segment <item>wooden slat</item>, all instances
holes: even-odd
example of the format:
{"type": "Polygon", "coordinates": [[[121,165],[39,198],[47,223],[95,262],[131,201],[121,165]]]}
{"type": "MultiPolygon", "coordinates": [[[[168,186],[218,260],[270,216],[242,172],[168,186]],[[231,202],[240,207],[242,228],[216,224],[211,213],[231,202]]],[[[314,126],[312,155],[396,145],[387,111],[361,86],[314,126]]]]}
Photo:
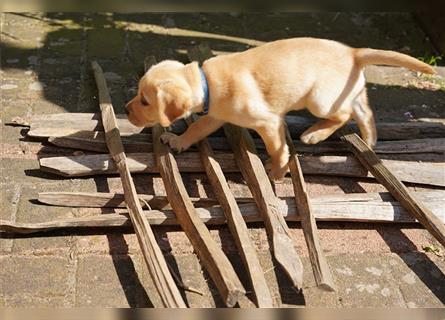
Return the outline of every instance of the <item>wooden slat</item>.
{"type": "MultiPolygon", "coordinates": [[[[33,137],[38,137],[61,136],[74,133],[85,130],[93,131],[98,130],[104,130],[99,120],[101,115],[90,113],[63,113],[61,114],[55,114],[34,116],[30,118],[30,131],[26,134],[33,137]]],[[[376,125],[379,141],[384,140],[403,140],[433,138],[443,138],[445,135],[445,124],[434,122],[377,122],[376,125]]],[[[300,116],[288,115],[286,119],[291,135],[294,139],[299,139],[300,134],[315,122],[313,120],[304,118],[300,116]]],[[[129,135],[141,132],[142,128],[138,128],[132,125],[128,120],[126,114],[116,114],[117,120],[122,135],[129,135]]],[[[185,129],[185,125],[178,121],[172,128],[173,132],[178,133],[182,133],[185,129]]],[[[351,126],[355,129],[357,128],[353,123],[351,126]]]]}
{"type": "Polygon", "coordinates": [[[290,152],[289,163],[289,168],[291,176],[295,197],[295,203],[301,219],[301,223],[307,246],[315,280],[319,287],[327,291],[335,291],[336,289],[332,274],[322,249],[320,242],[315,218],[311,206],[309,196],[306,190],[306,186],[301,167],[297,154],[288,130],[286,128],[286,137],[290,152]]]}
{"type": "MultiPolygon", "coordinates": [[[[215,160],[213,151],[207,139],[204,139],[198,143],[198,148],[202,162],[215,194],[222,208],[227,221],[228,226],[234,239],[245,267],[248,273],[258,307],[264,308],[273,306],[273,300],[270,292],[254,246],[250,237],[249,232],[236,201],[229,187],[219,163],[215,160]]],[[[188,120],[189,126],[195,118],[193,114],[188,120]]]]}
{"type": "Polygon", "coordinates": [[[237,302],[245,293],[244,289],[229,261],[220,248],[213,239],[205,225],[199,218],[188,195],[182,180],[178,167],[174,158],[170,151],[168,146],[161,144],[159,137],[165,130],[159,126],[155,126],[152,130],[154,147],[160,173],[163,180],[169,202],[175,213],[177,219],[193,246],[204,266],[209,273],[223,299],[226,305],[230,307],[234,306],[237,302]]]}
{"type": "Polygon", "coordinates": [[[303,280],[303,265],[290,236],[288,227],[280,211],[283,209],[274,193],[271,185],[261,160],[257,155],[248,132],[244,129],[230,125],[225,125],[224,129],[228,138],[232,145],[236,160],[244,178],[246,181],[264,220],[268,235],[271,239],[274,257],[297,289],[301,289],[303,280]]]}
{"type": "MultiPolygon", "coordinates": [[[[256,203],[263,217],[268,235],[272,243],[274,257],[290,279],[294,287],[301,290],[303,279],[303,266],[300,258],[294,247],[287,225],[280,211],[279,199],[275,195],[262,163],[256,152],[256,149],[251,136],[247,130],[228,124],[223,127],[226,136],[234,152],[236,161],[252,193],[256,203]]],[[[207,45],[203,44],[190,48],[188,52],[190,60],[195,60],[202,63],[205,60],[214,56],[207,45]]]]}
{"type": "MultiPolygon", "coordinates": [[[[180,174],[177,163],[168,146],[161,143],[160,136],[166,131],[160,125],[156,125],[152,129],[154,151],[160,174],[163,180],[169,202],[175,213],[176,217],[182,228],[191,242],[200,259],[214,282],[225,304],[230,307],[233,307],[241,297],[245,295],[245,291],[235,271],[227,258],[221,249],[212,238],[209,231],[198,215],[188,195],[180,174]]],[[[148,69],[147,65],[155,63],[154,57],[147,57],[145,63],[145,69],[148,69]]]]}
{"type": "MultiPolygon", "coordinates": [[[[76,192],[43,192],[38,194],[38,198],[39,202],[51,205],[59,206],[78,207],[107,208],[122,208],[126,206],[124,194],[120,193],[98,193],[76,192]]],[[[138,198],[142,207],[147,203],[153,209],[163,210],[164,209],[171,209],[166,196],[157,196],[145,194],[138,194],[138,198]]],[[[217,204],[217,200],[209,198],[190,198],[196,207],[208,207],[217,204]]],[[[246,200],[241,202],[247,202],[246,200]]]]}
{"type": "MultiPolygon", "coordinates": [[[[381,154],[430,153],[445,153],[445,138],[436,138],[434,139],[420,139],[393,141],[379,141],[374,148],[375,152],[381,154]]],[[[53,144],[62,147],[91,151],[107,153],[108,151],[103,133],[98,131],[80,131],[71,135],[49,137],[48,141],[53,144]]],[[[313,145],[305,144],[298,140],[292,140],[299,153],[310,153],[314,154],[321,153],[337,153],[350,151],[346,144],[340,141],[326,141],[313,145]]],[[[137,153],[144,152],[153,152],[152,144],[148,141],[151,135],[144,133],[140,133],[122,137],[122,139],[126,153],[133,152],[137,153]]],[[[217,136],[207,138],[210,144],[214,150],[231,150],[226,138],[217,136]]],[[[257,148],[264,151],[265,147],[261,139],[256,138],[254,142],[257,148]]]]}
{"type": "MultiPolygon", "coordinates": [[[[417,222],[397,201],[392,200],[390,193],[363,193],[361,194],[328,195],[313,197],[311,202],[315,217],[317,221],[348,221],[370,223],[412,223],[417,222]]],[[[123,212],[118,214],[97,215],[36,223],[17,223],[0,220],[0,232],[8,232],[27,233],[44,232],[66,228],[124,227],[131,227],[131,221],[127,214],[123,212]]],[[[441,221],[445,224],[445,196],[443,191],[434,191],[430,192],[416,192],[416,197],[424,201],[427,205],[441,221]]],[[[201,220],[208,225],[216,226],[227,223],[221,207],[212,207],[210,208],[196,208],[196,212],[201,220]]],[[[178,225],[175,215],[172,211],[150,210],[152,211],[143,211],[145,217],[151,225],[178,225]]],[[[258,222],[263,221],[255,204],[248,203],[239,205],[243,218],[247,222],[258,222]]],[[[293,198],[286,198],[286,210],[282,212],[286,221],[301,221],[293,198]]]]}
{"type": "MultiPolygon", "coordinates": [[[[126,208],[124,194],[120,193],[102,193],[96,192],[92,193],[80,192],[43,192],[38,194],[38,200],[43,203],[51,205],[60,206],[102,208],[126,208]]],[[[371,207],[383,203],[387,203],[396,206],[400,206],[393,198],[390,193],[358,193],[346,194],[324,195],[313,196],[310,203],[315,206],[315,211],[330,207],[335,211],[339,212],[343,208],[335,206],[346,205],[346,212],[350,211],[349,207],[356,205],[358,209],[367,205],[371,207]]],[[[167,197],[158,195],[138,194],[138,198],[146,201],[152,209],[157,209],[162,210],[169,207],[167,197]]],[[[445,202],[445,191],[430,191],[426,192],[416,192],[416,196],[423,201],[434,204],[442,201],[445,202]]],[[[208,207],[218,205],[217,199],[209,198],[203,198],[189,197],[196,207],[208,207]]],[[[237,203],[241,204],[254,202],[254,201],[249,191],[237,190],[246,196],[236,198],[237,203]]],[[[277,190],[277,196],[287,201],[293,198],[288,196],[289,192],[286,188],[281,188],[277,190]]],[[[441,213],[434,206],[430,208],[441,216],[441,213]]],[[[242,185],[235,185],[235,188],[242,185]]]]}
{"type": "MultiPolygon", "coordinates": [[[[443,223],[420,201],[406,187],[397,177],[397,174],[393,174],[378,157],[360,137],[349,129],[345,128],[340,133],[340,138],[351,146],[351,149],[360,161],[376,178],[381,184],[385,186],[395,199],[397,199],[404,208],[410,213],[445,247],[445,228],[443,223]]],[[[442,180],[444,177],[444,172],[442,172],[442,180]]]]}
{"type": "MultiPolygon", "coordinates": [[[[55,137],[49,137],[48,141],[56,146],[96,152],[108,153],[108,149],[106,143],[104,133],[99,131],[80,131],[71,135],[55,137]]],[[[140,133],[121,138],[126,153],[135,152],[152,152],[152,144],[148,142],[152,135],[140,133]]]]}
{"type": "MultiPolygon", "coordinates": [[[[109,155],[99,154],[91,155],[39,158],[40,170],[67,177],[82,176],[89,176],[99,174],[117,174],[117,169],[109,155]]],[[[364,168],[354,156],[302,156],[300,161],[304,175],[327,175],[366,178],[373,178],[372,174],[364,168]]],[[[402,181],[406,182],[439,186],[445,186],[445,180],[443,174],[445,167],[444,163],[421,162],[396,160],[381,160],[389,169],[395,172],[402,181]]],[[[153,153],[131,153],[127,155],[127,160],[130,171],[136,173],[160,173],[153,153]]],[[[205,172],[197,152],[184,152],[176,156],[178,166],[181,172],[205,172]]],[[[215,153],[215,158],[221,166],[224,172],[240,172],[232,153],[215,153]]]]}
{"type": "Polygon", "coordinates": [[[105,137],[109,152],[114,161],[121,178],[125,196],[125,200],[133,227],[137,236],[140,247],[150,274],[164,307],[186,308],[186,305],[171,275],[163,255],[158,245],[154,234],[148,222],[143,215],[142,210],[130,172],[129,168],[127,164],[118,126],[104,76],[101,68],[97,62],[92,62],[92,66],[98,90],[102,121],[105,133],[105,137]]]}

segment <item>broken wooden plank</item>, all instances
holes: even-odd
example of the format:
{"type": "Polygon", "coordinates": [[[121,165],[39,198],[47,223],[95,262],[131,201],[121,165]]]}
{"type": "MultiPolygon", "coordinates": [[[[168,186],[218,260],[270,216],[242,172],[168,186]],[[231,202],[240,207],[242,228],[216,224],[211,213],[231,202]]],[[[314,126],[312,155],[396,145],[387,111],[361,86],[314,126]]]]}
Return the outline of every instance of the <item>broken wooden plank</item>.
{"type": "MultiPolygon", "coordinates": [[[[318,196],[311,199],[312,208],[317,221],[340,221],[374,223],[418,223],[398,202],[393,200],[389,193],[358,193],[360,194],[328,195],[318,196]]],[[[66,228],[131,227],[131,221],[127,214],[123,213],[116,214],[104,214],[49,221],[40,223],[17,223],[0,220],[0,232],[25,233],[46,232],[66,228]]],[[[445,195],[443,191],[433,191],[431,192],[416,192],[416,197],[424,201],[428,207],[445,224],[445,195]]],[[[169,210],[162,211],[158,210],[143,211],[145,217],[151,225],[166,225],[175,226],[179,224],[173,211],[169,210]]],[[[216,206],[208,208],[196,208],[197,213],[202,222],[213,226],[222,225],[227,222],[221,207],[216,206]]],[[[245,203],[239,205],[243,218],[247,223],[263,221],[256,205],[252,203],[245,203]]],[[[283,205],[284,210],[280,211],[288,222],[301,221],[293,198],[287,198],[283,205]]]]}
{"type": "MultiPolygon", "coordinates": [[[[30,118],[30,130],[27,134],[28,136],[37,137],[44,137],[68,135],[81,131],[103,131],[104,129],[101,120],[101,113],[62,113],[60,114],[36,115],[30,118]]],[[[139,133],[144,129],[132,125],[125,114],[115,114],[116,121],[122,135],[127,135],[139,133]]]]}
{"type": "MultiPolygon", "coordinates": [[[[44,192],[38,194],[38,200],[43,203],[51,205],[60,206],[102,208],[125,208],[124,194],[120,193],[103,193],[95,192],[91,193],[81,192],[44,192]]],[[[386,192],[380,193],[356,193],[346,194],[314,195],[311,199],[311,204],[319,208],[332,207],[332,210],[341,211],[336,205],[341,206],[344,202],[348,208],[344,209],[349,213],[349,205],[355,205],[360,206],[368,204],[372,206],[383,202],[398,205],[393,198],[390,193],[386,192]]],[[[152,209],[163,209],[167,207],[167,196],[157,195],[138,194],[138,198],[147,202],[152,209]]],[[[445,191],[438,191],[416,192],[417,197],[426,202],[437,203],[441,201],[445,201],[445,191]]],[[[196,207],[208,207],[218,205],[218,200],[211,198],[203,198],[189,197],[196,207]]],[[[244,197],[235,197],[238,204],[255,202],[249,192],[246,192],[244,197]]],[[[288,201],[294,197],[287,196],[288,192],[281,188],[277,190],[277,196],[288,201]]],[[[430,209],[437,212],[437,208],[430,209]]]]}
{"type": "Polygon", "coordinates": [[[223,299],[224,303],[230,307],[234,306],[241,297],[245,295],[244,289],[233,268],[228,259],[210,235],[209,231],[196,213],[197,209],[193,207],[182,180],[176,161],[170,151],[168,146],[161,144],[159,137],[165,130],[158,125],[152,128],[153,140],[155,151],[160,173],[167,193],[167,197],[176,215],[177,219],[193,246],[204,266],[209,273],[223,299]]]}
{"type": "MultiPolygon", "coordinates": [[[[67,192],[43,192],[38,194],[38,198],[39,202],[46,204],[58,206],[79,207],[104,208],[122,208],[126,206],[124,194],[120,193],[107,193],[67,192]]],[[[168,200],[166,196],[157,196],[145,194],[138,194],[138,198],[142,207],[144,207],[146,202],[152,209],[164,210],[162,209],[171,209],[168,200]]],[[[196,207],[207,207],[218,204],[216,199],[206,198],[190,198],[196,207]]],[[[241,202],[248,202],[246,200],[241,202]]]]}
{"type": "MultiPolygon", "coordinates": [[[[220,204],[227,221],[227,224],[234,239],[245,267],[248,273],[258,307],[262,308],[273,307],[273,300],[269,289],[255,249],[251,240],[247,226],[243,218],[237,203],[232,193],[226,180],[220,165],[214,158],[214,153],[207,139],[204,139],[198,143],[198,148],[200,157],[215,194],[220,204]]],[[[189,126],[195,119],[193,114],[188,120],[189,126]]]]}
{"type": "MultiPolygon", "coordinates": [[[[443,222],[435,216],[433,212],[420,201],[415,196],[397,177],[397,173],[392,173],[365,142],[355,133],[345,127],[340,133],[340,138],[349,144],[354,153],[360,161],[376,178],[380,183],[384,185],[393,196],[410,213],[445,247],[445,228],[443,222]]],[[[442,172],[442,180],[444,177],[444,172],[442,172]]]]}
{"type": "MultiPolygon", "coordinates": [[[[378,141],[374,149],[375,153],[384,154],[426,153],[445,153],[445,138],[433,138],[431,139],[421,139],[390,141],[378,141]]],[[[82,150],[107,153],[107,149],[103,132],[97,131],[80,131],[70,135],[60,136],[49,136],[48,141],[57,146],[82,150]]],[[[346,144],[340,141],[324,141],[315,145],[311,145],[305,144],[298,140],[292,140],[299,153],[310,153],[314,154],[321,153],[338,153],[351,151],[346,144]]],[[[153,151],[151,142],[149,142],[150,134],[144,133],[139,133],[121,137],[126,153],[132,152],[136,153],[153,151]]],[[[210,144],[214,150],[231,150],[230,146],[225,137],[213,136],[207,138],[210,144]]],[[[254,142],[257,148],[261,150],[266,149],[261,139],[255,138],[254,142]]]]}
{"type": "Polygon", "coordinates": [[[308,250],[310,260],[317,286],[327,291],[335,291],[336,289],[332,274],[321,246],[315,219],[308,194],[306,190],[306,186],[301,167],[297,154],[288,130],[286,129],[286,138],[290,153],[289,162],[288,163],[292,181],[295,197],[295,203],[301,219],[301,223],[308,250]]]}
{"type": "Polygon", "coordinates": [[[224,128],[226,135],[232,146],[234,153],[243,176],[246,181],[265,222],[266,230],[272,242],[273,254],[279,264],[291,280],[294,287],[301,290],[303,279],[303,266],[289,233],[289,230],[281,212],[282,208],[279,203],[279,199],[275,195],[261,160],[257,155],[249,133],[244,129],[230,125],[225,125],[224,128]]]}
{"type": "MultiPolygon", "coordinates": [[[[100,120],[100,115],[93,113],[63,113],[59,114],[39,115],[30,118],[30,130],[27,135],[34,137],[62,136],[72,134],[82,130],[97,131],[103,130],[100,120]]],[[[445,135],[445,125],[437,122],[422,122],[377,122],[376,125],[379,140],[403,140],[431,138],[443,138],[445,135]]],[[[299,139],[300,134],[315,122],[315,120],[289,114],[286,119],[291,135],[294,139],[299,139]]],[[[126,114],[116,114],[117,120],[122,135],[129,135],[141,132],[144,129],[133,126],[128,120],[126,114]]],[[[186,127],[182,122],[176,122],[172,128],[173,133],[182,133],[186,127]]],[[[350,125],[355,129],[357,129],[355,124],[350,125]]]]}
{"type": "MultiPolygon", "coordinates": [[[[90,176],[98,174],[116,174],[117,170],[109,155],[99,154],[95,155],[88,155],[39,158],[40,170],[67,177],[73,177],[90,176]]],[[[349,177],[372,178],[372,174],[362,166],[354,156],[301,156],[300,161],[304,174],[313,175],[328,175],[349,177]]],[[[420,162],[399,160],[381,160],[389,169],[395,172],[402,181],[406,182],[439,186],[445,186],[443,175],[445,168],[445,163],[420,162]]],[[[160,173],[153,153],[129,153],[127,157],[128,166],[132,173],[160,173]]],[[[181,172],[205,172],[197,152],[184,152],[176,156],[178,166],[181,172]]],[[[232,153],[215,153],[215,157],[224,172],[240,172],[232,153]]]]}
{"type": "MultiPolygon", "coordinates": [[[[53,144],[60,147],[90,151],[108,153],[108,149],[106,144],[104,132],[96,131],[80,131],[73,134],[56,137],[49,137],[48,141],[53,144]]],[[[126,153],[135,152],[152,152],[153,148],[151,142],[148,142],[152,135],[140,133],[129,136],[121,137],[121,139],[126,153]]]]}
{"type": "Polygon", "coordinates": [[[143,256],[152,279],[164,307],[185,308],[186,305],[171,275],[161,250],[158,245],[154,234],[148,222],[142,212],[142,208],[127,164],[126,157],[120,136],[118,125],[114,112],[107,86],[106,81],[101,68],[98,63],[94,61],[92,65],[98,90],[99,100],[102,117],[102,122],[105,133],[105,137],[108,149],[111,156],[121,177],[125,198],[131,221],[139,242],[143,256]]]}
{"type": "MultiPolygon", "coordinates": [[[[290,279],[294,287],[301,290],[303,281],[303,266],[300,257],[296,251],[289,233],[289,230],[283,216],[279,211],[279,200],[275,195],[261,160],[257,155],[255,146],[251,136],[247,130],[226,123],[223,128],[226,136],[234,152],[236,161],[261,213],[265,223],[267,233],[272,243],[273,253],[274,257],[290,279]]],[[[205,60],[211,58],[213,55],[209,47],[204,43],[200,45],[192,47],[188,50],[189,60],[195,60],[201,63],[205,60]]]]}

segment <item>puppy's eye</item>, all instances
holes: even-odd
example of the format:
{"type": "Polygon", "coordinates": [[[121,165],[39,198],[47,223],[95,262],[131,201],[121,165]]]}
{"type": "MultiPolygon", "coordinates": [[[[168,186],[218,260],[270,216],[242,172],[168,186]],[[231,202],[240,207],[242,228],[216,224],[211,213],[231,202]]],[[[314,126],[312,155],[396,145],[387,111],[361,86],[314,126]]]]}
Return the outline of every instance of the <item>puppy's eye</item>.
{"type": "Polygon", "coordinates": [[[141,97],[141,101],[142,105],[147,106],[150,104],[148,102],[143,95],[141,97]]]}

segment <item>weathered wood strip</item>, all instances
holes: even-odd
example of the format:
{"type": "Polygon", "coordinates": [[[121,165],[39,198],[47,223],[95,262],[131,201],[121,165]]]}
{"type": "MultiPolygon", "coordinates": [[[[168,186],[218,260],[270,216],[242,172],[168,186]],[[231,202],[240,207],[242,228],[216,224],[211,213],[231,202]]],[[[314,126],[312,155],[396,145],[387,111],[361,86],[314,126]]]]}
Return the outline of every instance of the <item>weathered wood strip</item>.
{"type": "Polygon", "coordinates": [[[290,237],[289,230],[281,212],[283,209],[278,198],[275,195],[261,160],[257,155],[249,133],[244,129],[230,125],[225,125],[224,128],[226,135],[232,146],[234,153],[243,176],[246,181],[258,207],[264,221],[268,235],[271,239],[274,257],[290,279],[294,287],[301,290],[303,279],[303,265],[290,237]]]}
{"type": "MultiPolygon", "coordinates": [[[[38,200],[43,203],[51,205],[60,206],[102,208],[126,208],[124,194],[120,193],[101,193],[67,192],[43,192],[38,194],[38,200]]],[[[311,199],[311,204],[317,208],[332,207],[332,210],[340,210],[335,208],[342,205],[351,206],[357,205],[357,209],[367,205],[372,206],[384,203],[397,204],[389,192],[381,193],[356,193],[346,194],[314,195],[311,199]]],[[[138,194],[138,198],[146,201],[152,209],[162,210],[169,207],[167,197],[156,195],[138,194]]],[[[420,192],[416,192],[416,196],[424,202],[439,203],[442,201],[445,203],[445,191],[437,191],[420,192]]],[[[189,197],[196,207],[208,207],[218,205],[217,199],[207,198],[201,198],[189,197]]],[[[235,198],[238,204],[253,203],[254,201],[250,194],[245,193],[245,197],[239,197],[235,198]]],[[[282,189],[277,190],[277,196],[287,201],[294,198],[286,196],[288,193],[282,189]]],[[[438,208],[434,208],[430,209],[437,213],[438,208]]],[[[349,212],[348,208],[345,212],[349,212]]]]}
{"type": "MultiPolygon", "coordinates": [[[[43,192],[38,194],[38,198],[39,202],[51,205],[59,206],[78,207],[105,208],[122,208],[126,206],[124,194],[120,193],[98,193],[76,192],[43,192]]],[[[168,200],[166,196],[157,196],[145,194],[138,194],[138,198],[142,207],[144,207],[146,202],[153,209],[163,210],[164,209],[171,209],[168,200]]],[[[196,207],[208,207],[217,204],[217,200],[209,198],[190,198],[196,207]]],[[[249,200],[244,200],[242,202],[246,202],[249,200]]]]}
{"type": "Polygon", "coordinates": [[[318,231],[309,196],[306,190],[306,186],[301,167],[297,154],[288,130],[286,128],[286,138],[290,153],[289,162],[289,168],[291,176],[295,197],[295,203],[301,219],[301,223],[307,246],[315,280],[319,287],[327,291],[335,291],[336,287],[334,282],[333,277],[321,246],[318,231]]]}
{"type": "MultiPolygon", "coordinates": [[[[44,171],[67,177],[74,177],[89,176],[99,174],[116,174],[117,170],[109,155],[99,154],[91,155],[39,158],[40,169],[44,171]]],[[[304,174],[313,175],[327,175],[366,178],[373,178],[372,174],[360,164],[354,156],[301,156],[300,162],[304,174]]],[[[445,163],[420,162],[396,160],[381,160],[391,171],[395,172],[400,179],[405,182],[438,186],[445,186],[443,175],[445,168],[445,163]]],[[[134,173],[155,173],[159,172],[153,153],[131,153],[126,156],[130,171],[134,173]]],[[[178,167],[181,172],[205,172],[197,152],[184,152],[176,156],[178,167]]],[[[215,153],[215,159],[220,165],[224,172],[240,172],[232,153],[215,153]]]]}
{"type": "MultiPolygon", "coordinates": [[[[345,128],[340,133],[340,138],[349,144],[352,150],[364,167],[371,171],[378,181],[385,186],[395,199],[397,199],[404,208],[411,214],[445,247],[445,228],[442,222],[431,210],[415,197],[397,177],[397,173],[392,173],[365,142],[356,134],[345,128]]],[[[444,178],[442,172],[442,179],[444,178]]]]}
{"type": "Polygon", "coordinates": [[[175,159],[171,153],[168,146],[162,144],[159,137],[165,130],[158,125],[152,128],[153,140],[155,151],[160,173],[167,193],[167,197],[176,215],[177,220],[188,237],[204,266],[209,273],[224,301],[226,305],[230,307],[234,306],[237,302],[245,293],[244,289],[233,268],[228,259],[213,239],[205,225],[200,219],[188,195],[184,185],[175,159]]]}
{"type": "MultiPolygon", "coordinates": [[[[248,273],[258,307],[263,308],[269,308],[273,306],[273,300],[269,289],[255,249],[251,240],[247,226],[243,218],[237,203],[229,187],[219,163],[215,160],[213,151],[207,139],[205,139],[198,143],[199,154],[209,180],[212,186],[226,218],[227,224],[234,239],[245,267],[248,273]]],[[[189,125],[196,119],[193,114],[187,121],[189,125]]]]}
{"type": "MultiPolygon", "coordinates": [[[[38,115],[30,118],[30,130],[27,134],[33,137],[38,137],[61,136],[85,130],[92,131],[98,131],[103,130],[100,120],[100,115],[93,113],[60,113],[62,114],[38,115]]],[[[445,135],[445,124],[434,122],[377,122],[376,125],[379,140],[403,140],[433,138],[443,138],[445,135]]],[[[302,132],[315,122],[314,121],[300,116],[288,115],[286,119],[292,138],[298,139],[302,132]]],[[[122,135],[128,135],[142,132],[142,128],[138,128],[132,125],[128,120],[125,114],[116,114],[117,120],[122,135]]],[[[184,124],[180,122],[173,125],[173,132],[177,133],[181,133],[187,128],[184,124]]],[[[351,124],[352,128],[357,129],[355,125],[351,124]]]]}
{"type": "Polygon", "coordinates": [[[98,63],[94,61],[92,65],[97,86],[104,130],[106,143],[110,154],[119,172],[121,178],[125,196],[125,200],[133,227],[137,236],[140,247],[150,274],[164,307],[185,308],[186,305],[171,275],[161,250],[158,245],[154,234],[148,222],[142,212],[142,208],[140,204],[127,162],[116,119],[107,86],[106,81],[101,68],[98,63]]]}
{"type": "MultiPolygon", "coordinates": [[[[379,141],[374,148],[375,152],[381,154],[429,153],[445,153],[445,138],[434,138],[432,139],[421,139],[390,141],[379,141]]],[[[70,135],[60,136],[50,136],[48,141],[57,146],[97,152],[107,153],[107,150],[103,133],[99,131],[80,131],[70,135]]],[[[292,140],[299,153],[310,153],[314,154],[323,153],[337,153],[350,151],[346,144],[340,141],[325,141],[315,145],[307,145],[298,140],[292,140]]],[[[144,133],[138,133],[122,137],[123,144],[126,152],[132,152],[136,153],[153,151],[151,142],[149,142],[150,134],[144,133]]],[[[207,138],[210,144],[214,150],[231,150],[230,146],[225,137],[212,136],[207,138]]],[[[255,138],[254,142],[257,148],[261,150],[266,149],[261,139],[255,138]]]]}
{"type": "MultiPolygon", "coordinates": [[[[393,200],[389,193],[364,194],[332,195],[318,196],[311,199],[312,208],[317,221],[346,221],[370,223],[418,223],[398,202],[393,200]]],[[[126,213],[98,215],[49,221],[41,223],[17,223],[0,220],[0,232],[27,233],[44,232],[66,228],[127,227],[131,227],[131,221],[126,213]]],[[[445,196],[443,191],[434,191],[430,192],[415,192],[416,197],[425,202],[426,206],[445,224],[445,196]]],[[[143,211],[145,217],[151,225],[168,225],[175,226],[179,224],[173,211],[169,210],[143,211]]],[[[227,222],[221,207],[216,206],[208,208],[195,208],[200,220],[209,225],[221,225],[227,222]]],[[[245,203],[239,205],[243,218],[247,222],[262,222],[263,220],[256,205],[252,203],[245,203]]],[[[287,198],[283,205],[284,210],[280,211],[288,222],[301,221],[293,198],[287,198]]]]}
{"type": "MultiPolygon", "coordinates": [[[[56,146],[75,149],[98,152],[104,153],[108,153],[108,149],[106,144],[104,132],[96,131],[80,131],[70,135],[55,137],[49,137],[48,141],[56,146]]],[[[148,134],[140,133],[129,136],[121,137],[122,142],[124,146],[125,152],[129,153],[134,152],[153,152],[152,143],[148,141],[152,136],[148,134]]]]}

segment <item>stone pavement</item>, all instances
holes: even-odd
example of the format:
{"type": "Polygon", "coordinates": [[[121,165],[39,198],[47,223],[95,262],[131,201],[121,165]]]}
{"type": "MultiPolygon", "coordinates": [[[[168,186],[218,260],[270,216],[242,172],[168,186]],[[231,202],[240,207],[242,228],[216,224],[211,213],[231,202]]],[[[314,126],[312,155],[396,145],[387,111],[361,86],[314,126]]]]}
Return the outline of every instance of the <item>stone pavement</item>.
{"type": "MultiPolygon", "coordinates": [[[[121,187],[118,177],[99,177],[88,179],[64,179],[38,171],[38,157],[73,154],[74,150],[60,149],[25,137],[26,128],[4,125],[17,117],[25,119],[34,114],[47,114],[59,112],[94,112],[98,110],[94,81],[89,64],[90,59],[97,59],[104,69],[117,113],[122,113],[124,103],[134,94],[145,56],[152,54],[159,58],[173,58],[186,62],[186,47],[206,40],[219,53],[248,49],[251,39],[266,41],[292,36],[314,36],[339,40],[354,46],[365,46],[398,50],[421,58],[438,54],[413,15],[403,13],[373,14],[320,13],[276,14],[12,14],[1,13],[1,82],[0,219],[21,222],[37,222],[66,217],[100,214],[99,210],[51,207],[38,204],[35,200],[39,191],[119,191],[121,187]]],[[[249,225],[250,231],[277,306],[364,307],[439,307],[445,302],[445,268],[444,251],[428,233],[418,226],[356,223],[327,223],[319,223],[321,240],[338,286],[337,293],[322,293],[315,286],[300,225],[296,223],[291,224],[291,234],[296,247],[303,257],[306,270],[303,295],[296,293],[271,259],[266,234],[260,224],[249,225]],[[441,250],[436,254],[423,251],[427,246],[438,246],[441,250]]],[[[99,230],[90,231],[56,232],[29,237],[0,235],[0,306],[135,307],[158,305],[159,301],[155,294],[135,237],[130,230],[99,230]]],[[[425,81],[408,72],[381,72],[388,69],[369,70],[369,96],[378,120],[404,121],[414,118],[445,118],[443,84],[425,81]]],[[[191,307],[222,306],[221,300],[207,273],[203,270],[186,237],[178,228],[158,227],[156,231],[160,245],[169,262],[186,283],[202,291],[203,296],[188,292],[182,292],[191,307]]],[[[310,176],[307,180],[310,194],[384,191],[383,187],[368,180],[310,176]]],[[[226,227],[212,229],[211,234],[231,259],[248,291],[249,286],[234,243],[226,227]]],[[[199,174],[188,174],[183,176],[191,196],[212,196],[206,176],[199,174]]],[[[135,180],[139,193],[164,193],[156,175],[135,175],[135,180]]],[[[253,307],[249,295],[239,303],[243,307],[253,307]]],[[[227,175],[234,190],[239,177],[227,175]]],[[[434,158],[443,163],[443,154],[434,158]]]]}

